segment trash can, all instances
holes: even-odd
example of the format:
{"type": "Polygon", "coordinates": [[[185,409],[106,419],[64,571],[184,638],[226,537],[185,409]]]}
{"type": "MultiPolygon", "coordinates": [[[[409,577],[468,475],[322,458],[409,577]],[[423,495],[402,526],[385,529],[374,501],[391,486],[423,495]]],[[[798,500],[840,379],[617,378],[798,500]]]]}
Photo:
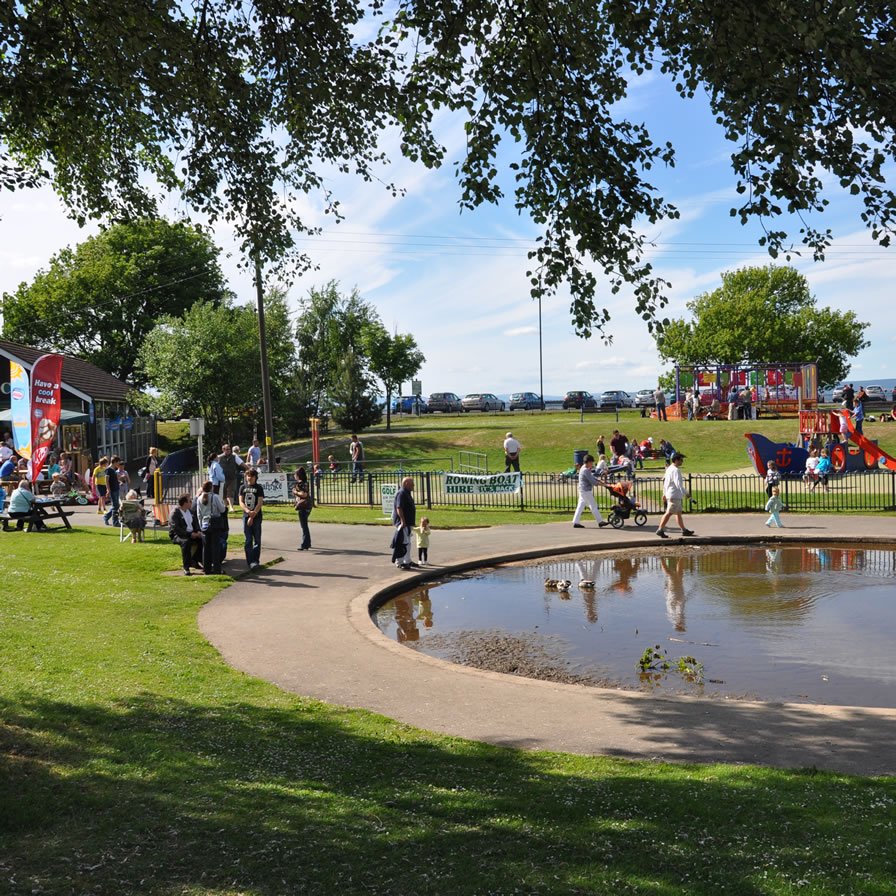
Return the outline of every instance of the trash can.
{"type": "Polygon", "coordinates": [[[576,467],[581,466],[584,462],[585,457],[587,456],[589,452],[588,449],[575,449],[574,452],[574,457],[573,462],[576,467]]]}

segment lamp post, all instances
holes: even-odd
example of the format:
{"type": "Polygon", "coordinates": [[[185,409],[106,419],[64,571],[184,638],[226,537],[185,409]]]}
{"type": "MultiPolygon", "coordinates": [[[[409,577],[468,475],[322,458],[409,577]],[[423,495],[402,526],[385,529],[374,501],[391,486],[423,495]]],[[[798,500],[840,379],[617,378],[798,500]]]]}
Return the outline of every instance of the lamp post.
{"type": "Polygon", "coordinates": [[[545,411],[545,406],[543,384],[543,368],[542,345],[542,305],[541,294],[539,290],[538,301],[538,326],[539,348],[539,382],[541,411],[545,411]]]}

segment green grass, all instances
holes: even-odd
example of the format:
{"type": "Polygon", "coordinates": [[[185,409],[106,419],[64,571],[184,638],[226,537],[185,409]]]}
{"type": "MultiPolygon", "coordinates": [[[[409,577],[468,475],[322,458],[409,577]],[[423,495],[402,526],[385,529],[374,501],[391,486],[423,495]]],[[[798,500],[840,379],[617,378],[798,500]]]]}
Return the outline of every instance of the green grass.
{"type": "MultiPolygon", "coordinates": [[[[641,418],[638,411],[622,411],[618,424],[613,414],[589,414],[581,423],[579,414],[571,412],[550,412],[543,414],[503,414],[435,415],[393,418],[391,432],[386,432],[384,423],[361,434],[369,464],[400,458],[411,462],[429,461],[439,469],[446,469],[445,458],[453,459],[456,468],[461,450],[487,454],[490,471],[504,470],[502,445],[506,431],[513,431],[523,446],[521,461],[523,469],[541,472],[562,471],[572,465],[574,449],[587,449],[594,452],[598,436],[603,434],[609,451],[609,438],[615,427],[632,439],[654,438],[656,445],[663,436],[687,456],[686,469],[692,472],[717,473],[750,467],[744,432],[759,432],[776,441],[795,441],[798,437],[798,422],[794,419],[746,421],[717,421],[703,422],[671,421],[663,423],[641,418]]],[[[872,423],[864,427],[869,438],[877,438],[887,452],[896,456],[896,425],[872,423]]],[[[322,437],[321,450],[323,458],[332,453],[345,464],[348,460],[348,434],[331,433],[322,437]]],[[[304,460],[310,456],[310,443],[306,440],[279,444],[276,451],[287,457],[304,460]]]]}
{"type": "Polygon", "coordinates": [[[294,893],[471,894],[495,893],[596,894],[892,894],[896,889],[892,836],[896,817],[896,781],[748,767],[684,766],[515,751],[432,735],[368,713],[331,707],[293,696],[228,668],[197,631],[196,612],[222,586],[222,580],[161,576],[178,566],[178,553],[163,539],[135,548],[102,531],[72,531],[44,537],[5,533],[0,623],[0,889],[5,894],[290,894],[294,893]]]}

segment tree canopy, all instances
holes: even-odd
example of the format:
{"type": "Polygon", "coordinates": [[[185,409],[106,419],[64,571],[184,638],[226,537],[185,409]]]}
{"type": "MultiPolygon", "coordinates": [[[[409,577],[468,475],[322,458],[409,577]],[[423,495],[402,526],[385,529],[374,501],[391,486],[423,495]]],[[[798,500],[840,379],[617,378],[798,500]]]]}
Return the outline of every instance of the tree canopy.
{"type": "Polygon", "coordinates": [[[849,360],[870,344],[863,337],[868,324],[859,321],[853,311],[841,312],[818,307],[805,278],[791,267],[770,265],[745,268],[722,274],[722,286],[687,303],[693,320],[678,319],[671,321],[657,337],[657,348],[664,359],[693,365],[731,364],[743,361],[772,364],[776,363],[818,361],[819,384],[830,386],[844,379],[849,371],[849,360]]]}
{"type": "Polygon", "coordinates": [[[371,372],[382,382],[386,400],[386,410],[387,430],[391,430],[391,401],[393,393],[400,388],[401,384],[412,379],[419,371],[425,360],[423,353],[418,349],[416,341],[412,335],[395,333],[391,336],[377,319],[365,329],[363,342],[368,356],[371,372]]]}
{"type": "Polygon", "coordinates": [[[584,335],[605,330],[609,314],[598,306],[596,266],[608,276],[612,289],[633,288],[638,313],[654,326],[668,286],[646,258],[645,225],[678,214],[649,181],[653,166],[675,164],[675,149],[623,114],[629,83],[655,68],[686,98],[703,93],[732,147],[731,163],[743,201],[730,211],[742,220],[761,219],[772,256],[789,250],[792,217],[801,239],[820,257],[832,236],[817,220],[826,204],[826,181],[859,197],[862,219],[880,244],[888,245],[896,218],[896,197],[885,176],[896,155],[896,25],[889,0],[741,3],[718,0],[484,0],[478,3],[427,3],[403,0],[388,12],[382,0],[341,0],[324,8],[295,0],[206,0],[201,4],[126,4],[116,0],[32,0],[0,9],[0,157],[13,175],[8,185],[48,176],[77,216],[133,217],[154,210],[152,187],[179,192],[187,206],[210,219],[231,222],[246,251],[270,260],[290,258],[296,233],[304,229],[302,194],[319,194],[338,217],[338,199],[330,194],[324,174],[334,169],[369,179],[381,177],[379,136],[398,127],[406,156],[436,167],[446,158],[432,127],[438,110],[449,109],[466,123],[466,154],[456,164],[463,207],[499,201],[509,168],[514,204],[543,228],[530,270],[533,295],[569,286],[575,328],[584,335]]]}
{"type": "Polygon", "coordinates": [[[53,257],[45,270],[39,271],[30,284],[22,283],[14,294],[4,293],[1,304],[4,337],[51,351],[63,351],[75,354],[139,388],[146,384],[146,377],[138,361],[141,344],[160,318],[180,314],[199,299],[217,306],[229,296],[218,260],[218,250],[209,238],[188,225],[155,219],[116,225],[78,245],[74,250],[67,248],[53,257]]]}

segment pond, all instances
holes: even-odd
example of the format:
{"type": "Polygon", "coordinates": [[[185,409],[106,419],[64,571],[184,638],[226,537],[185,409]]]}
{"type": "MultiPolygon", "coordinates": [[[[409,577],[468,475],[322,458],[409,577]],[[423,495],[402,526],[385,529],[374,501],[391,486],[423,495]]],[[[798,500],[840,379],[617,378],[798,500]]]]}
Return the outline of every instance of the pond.
{"type": "Polygon", "coordinates": [[[823,546],[710,546],[628,551],[623,555],[594,554],[491,568],[429,584],[390,600],[371,614],[381,631],[411,648],[456,663],[554,681],[719,697],[896,708],[896,667],[893,638],[896,609],[896,548],[869,550],[834,544],[823,546]],[[566,592],[545,584],[546,579],[571,581],[566,592]]]}

